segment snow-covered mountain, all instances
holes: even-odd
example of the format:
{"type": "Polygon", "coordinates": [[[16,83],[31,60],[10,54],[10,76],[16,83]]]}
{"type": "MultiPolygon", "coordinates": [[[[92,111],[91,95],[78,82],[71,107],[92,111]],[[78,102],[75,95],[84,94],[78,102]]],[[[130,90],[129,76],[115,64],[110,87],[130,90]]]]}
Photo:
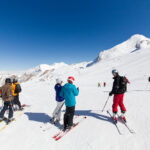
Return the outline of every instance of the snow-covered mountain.
{"type": "Polygon", "coordinates": [[[101,51],[98,56],[94,61],[88,62],[84,62],[76,64],[69,65],[64,63],[65,62],[55,63],[51,65],[46,64],[42,64],[26,71],[22,72],[13,73],[11,72],[1,72],[0,82],[5,81],[3,80],[7,77],[15,78],[13,77],[19,78],[20,82],[25,82],[33,80],[38,81],[44,81],[52,79],[53,77],[57,78],[62,76],[62,74],[68,75],[75,74],[82,72],[83,68],[85,70],[89,68],[86,68],[92,66],[95,64],[103,62],[103,61],[107,63],[109,61],[112,59],[113,61],[117,62],[118,59],[120,59],[125,56],[128,57],[133,56],[132,54],[139,51],[144,51],[144,49],[150,48],[150,39],[142,35],[137,34],[135,35],[134,35],[126,41],[113,47],[113,48],[106,50],[101,51]]]}
{"type": "Polygon", "coordinates": [[[87,66],[90,66],[94,64],[103,60],[114,59],[114,58],[118,58],[125,55],[132,53],[145,48],[150,48],[150,39],[142,35],[136,34],[134,35],[126,41],[118,45],[113,47],[113,48],[107,50],[103,50],[103,51],[99,53],[99,55],[94,61],[89,63],[87,66]]]}

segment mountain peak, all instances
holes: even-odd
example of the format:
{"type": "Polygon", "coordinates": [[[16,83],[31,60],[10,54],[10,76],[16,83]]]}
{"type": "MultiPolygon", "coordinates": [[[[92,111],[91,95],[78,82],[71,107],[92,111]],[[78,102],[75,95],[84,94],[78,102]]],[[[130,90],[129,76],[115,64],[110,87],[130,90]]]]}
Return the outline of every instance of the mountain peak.
{"type": "Polygon", "coordinates": [[[105,60],[114,58],[122,56],[128,54],[135,52],[138,50],[145,48],[146,48],[150,47],[150,39],[144,36],[145,35],[136,34],[132,36],[127,40],[126,41],[119,44],[115,46],[110,49],[106,50],[103,50],[103,51],[99,53],[99,55],[94,61],[87,65],[90,66],[102,60],[105,60]]]}

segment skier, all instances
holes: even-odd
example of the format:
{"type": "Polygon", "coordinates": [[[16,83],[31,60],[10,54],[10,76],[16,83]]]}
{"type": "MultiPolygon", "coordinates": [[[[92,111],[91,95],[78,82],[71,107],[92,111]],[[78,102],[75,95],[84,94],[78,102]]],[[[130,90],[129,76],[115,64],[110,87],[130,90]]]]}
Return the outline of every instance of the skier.
{"type": "Polygon", "coordinates": [[[119,75],[118,71],[114,69],[113,71],[112,69],[112,73],[114,77],[114,79],[113,77],[114,81],[112,90],[109,94],[109,96],[112,96],[114,94],[112,109],[113,113],[113,118],[116,124],[117,122],[117,117],[118,107],[117,109],[118,105],[119,105],[121,109],[121,117],[126,123],[126,119],[124,113],[125,115],[126,109],[123,103],[124,93],[125,93],[127,88],[126,85],[127,87],[127,82],[126,77],[123,77],[119,76],[119,75]]]}
{"type": "Polygon", "coordinates": [[[20,107],[19,108],[19,110],[23,110],[23,106],[22,108],[19,98],[19,93],[21,92],[21,88],[20,84],[19,84],[17,79],[13,79],[12,89],[13,97],[14,95],[13,103],[14,107],[13,105],[15,111],[16,109],[17,111],[17,107],[16,106],[20,107]]]}
{"type": "Polygon", "coordinates": [[[104,88],[106,86],[106,82],[104,82],[104,88]]]}
{"type": "Polygon", "coordinates": [[[64,126],[63,130],[65,131],[67,129],[71,129],[71,128],[73,125],[73,120],[75,109],[76,101],[75,96],[78,96],[79,92],[79,88],[75,88],[77,87],[72,83],[75,81],[74,77],[70,76],[69,78],[68,76],[68,83],[63,86],[60,93],[60,96],[65,98],[66,111],[64,115],[64,126]]]}
{"type": "Polygon", "coordinates": [[[60,93],[62,86],[63,81],[60,79],[56,79],[56,84],[54,88],[55,88],[56,93],[56,97],[57,105],[54,111],[52,116],[53,116],[50,120],[51,122],[55,124],[58,123],[59,123],[61,115],[61,108],[63,107],[64,103],[64,98],[60,96],[60,93]]]}
{"type": "Polygon", "coordinates": [[[101,85],[99,81],[98,83],[98,87],[101,87],[101,85]]]}
{"type": "Polygon", "coordinates": [[[0,121],[4,120],[5,119],[4,117],[5,111],[9,108],[8,122],[12,121],[13,119],[13,110],[12,106],[13,108],[12,104],[13,96],[12,91],[11,80],[10,78],[6,78],[5,83],[2,87],[0,87],[1,92],[2,90],[2,100],[4,101],[4,105],[0,113],[0,121]]]}

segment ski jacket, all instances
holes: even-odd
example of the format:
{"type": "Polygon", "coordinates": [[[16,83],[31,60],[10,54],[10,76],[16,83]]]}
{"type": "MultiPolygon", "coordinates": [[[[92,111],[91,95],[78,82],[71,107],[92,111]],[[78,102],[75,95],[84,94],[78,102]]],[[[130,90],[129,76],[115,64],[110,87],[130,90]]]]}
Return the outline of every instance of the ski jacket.
{"type": "Polygon", "coordinates": [[[64,85],[61,90],[60,95],[60,96],[65,98],[65,105],[68,107],[72,107],[76,105],[76,101],[75,96],[78,96],[79,92],[75,85],[71,84],[72,83],[68,83],[64,85]]]}
{"type": "Polygon", "coordinates": [[[127,88],[124,86],[125,87],[121,86],[120,87],[120,82],[121,78],[118,74],[117,76],[113,78],[114,80],[112,89],[111,94],[124,94],[126,92],[127,88]]]}
{"type": "MultiPolygon", "coordinates": [[[[16,85],[18,85],[20,83],[17,82],[15,83],[13,83],[12,86],[12,90],[13,96],[18,96],[19,94],[20,93],[16,93],[16,85]]],[[[19,85],[19,86],[20,86],[21,85],[19,85]]]]}
{"type": "Polygon", "coordinates": [[[63,87],[59,84],[56,84],[54,88],[55,88],[56,94],[56,100],[57,102],[61,102],[64,101],[64,98],[60,96],[60,92],[62,88],[63,87]]]}
{"type": "Polygon", "coordinates": [[[7,83],[1,87],[0,86],[0,90],[3,92],[1,94],[3,101],[9,101],[13,100],[12,87],[10,83],[7,83]]]}

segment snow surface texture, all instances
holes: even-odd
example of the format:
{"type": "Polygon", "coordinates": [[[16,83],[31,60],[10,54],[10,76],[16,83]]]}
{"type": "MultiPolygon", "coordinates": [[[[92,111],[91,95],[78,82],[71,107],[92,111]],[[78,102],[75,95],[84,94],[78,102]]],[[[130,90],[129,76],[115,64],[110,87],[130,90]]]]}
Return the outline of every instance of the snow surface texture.
{"type": "MultiPolygon", "coordinates": [[[[81,65],[74,67],[67,65],[63,65],[57,69],[44,66],[42,70],[36,74],[35,71],[32,71],[33,76],[28,80],[21,83],[23,91],[20,95],[21,102],[26,104],[31,105],[31,109],[26,109],[24,114],[4,130],[0,134],[0,142],[2,150],[8,150],[12,149],[19,150],[28,150],[32,149],[39,150],[94,150],[131,150],[129,149],[138,150],[142,150],[140,149],[149,150],[150,148],[150,119],[149,117],[150,111],[149,107],[150,103],[149,99],[150,95],[150,83],[148,83],[148,78],[150,75],[150,71],[148,68],[150,65],[150,54],[149,39],[139,35],[135,35],[125,42],[113,49],[113,48],[108,51],[104,52],[100,55],[103,59],[90,67],[85,68],[85,62],[81,70],[81,65]],[[55,98],[55,90],[54,92],[55,79],[58,77],[62,78],[65,84],[68,75],[73,75],[76,80],[75,85],[80,86],[80,93],[77,98],[76,113],[82,116],[87,116],[87,119],[60,140],[56,142],[51,137],[59,131],[58,127],[51,125],[43,124],[48,122],[56,105],[55,98]],[[127,109],[126,116],[129,126],[135,130],[136,134],[130,134],[126,127],[119,122],[118,125],[123,135],[119,135],[109,116],[106,111],[112,107],[112,98],[111,96],[104,112],[101,111],[104,105],[112,86],[112,77],[111,70],[115,68],[119,71],[120,75],[124,75],[127,76],[131,83],[128,87],[128,91],[125,95],[124,102],[127,109]],[[142,46],[136,52],[134,47],[137,42],[142,43],[142,46]],[[107,83],[106,87],[98,88],[98,82],[102,83],[105,82],[107,83]],[[45,132],[42,131],[45,126],[50,128],[45,132]],[[148,42],[140,42],[144,40],[148,42]]],[[[19,75],[21,79],[25,78],[24,73],[19,75]]],[[[63,122],[63,113],[61,119],[61,125],[63,122]]],[[[61,112],[64,113],[65,106],[61,112]]],[[[25,73],[28,75],[30,71],[25,73]]]]}

